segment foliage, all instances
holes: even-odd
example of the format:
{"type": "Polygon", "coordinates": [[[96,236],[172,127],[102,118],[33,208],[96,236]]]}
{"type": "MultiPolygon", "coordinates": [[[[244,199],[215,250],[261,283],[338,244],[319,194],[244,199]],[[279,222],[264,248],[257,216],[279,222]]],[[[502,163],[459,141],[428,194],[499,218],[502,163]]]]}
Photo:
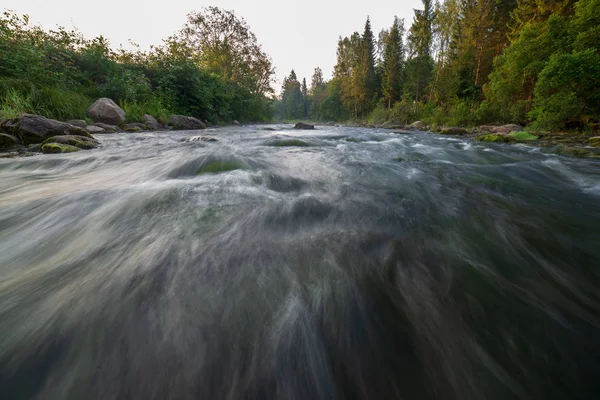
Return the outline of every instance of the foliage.
{"type": "Polygon", "coordinates": [[[123,105],[130,121],[140,121],[144,114],[150,114],[165,123],[171,113],[191,115],[214,123],[235,120],[265,121],[272,117],[271,100],[266,96],[270,93],[273,72],[270,59],[264,54],[246,23],[231,12],[212,7],[200,13],[189,14],[187,26],[178,34],[166,41],[164,46],[152,48],[150,52],[113,50],[102,36],[89,40],[76,31],[69,31],[62,28],[49,31],[30,25],[28,16],[21,17],[9,12],[0,15],[0,118],[19,115],[26,112],[39,114],[61,120],[85,118],[87,107],[98,97],[108,97],[123,105]],[[227,60],[220,66],[214,49],[223,47],[218,35],[232,28],[238,36],[227,42],[227,60]],[[195,47],[194,34],[211,33],[212,42],[202,41],[204,47],[195,47]],[[177,39],[185,36],[190,39],[190,43],[179,43],[177,39]]]}
{"type": "Polygon", "coordinates": [[[510,136],[514,138],[518,141],[534,141],[539,139],[539,137],[525,131],[522,131],[518,132],[514,132],[510,133],[510,136]]]}
{"type": "Polygon", "coordinates": [[[365,65],[367,44],[373,40],[368,19],[362,35],[357,32],[339,39],[333,80],[323,83],[322,74],[316,73],[317,84],[309,91],[310,118],[321,120],[363,119],[376,124],[387,122],[398,124],[419,120],[441,126],[470,126],[478,124],[507,122],[529,124],[546,129],[596,129],[600,123],[600,0],[484,0],[446,0],[442,3],[422,0],[422,8],[415,10],[414,18],[405,38],[402,22],[396,19],[391,27],[380,32],[375,61],[375,81],[379,82],[378,90],[369,92],[365,65]]]}

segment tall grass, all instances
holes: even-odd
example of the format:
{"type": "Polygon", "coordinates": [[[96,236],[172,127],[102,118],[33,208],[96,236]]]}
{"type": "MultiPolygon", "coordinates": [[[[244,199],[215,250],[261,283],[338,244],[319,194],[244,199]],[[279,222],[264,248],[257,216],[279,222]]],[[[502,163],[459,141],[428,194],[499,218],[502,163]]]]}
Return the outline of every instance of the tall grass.
{"type": "Polygon", "coordinates": [[[17,117],[25,113],[30,113],[44,116],[53,119],[64,120],[84,118],[88,107],[91,103],[92,99],[80,93],[69,91],[63,88],[48,86],[38,86],[23,80],[15,79],[0,79],[0,119],[17,117]]]}
{"type": "Polygon", "coordinates": [[[144,122],[143,118],[146,113],[156,118],[160,123],[167,123],[171,113],[169,109],[158,96],[154,96],[142,102],[130,101],[122,101],[120,105],[126,113],[126,118],[128,122],[144,122]]]}

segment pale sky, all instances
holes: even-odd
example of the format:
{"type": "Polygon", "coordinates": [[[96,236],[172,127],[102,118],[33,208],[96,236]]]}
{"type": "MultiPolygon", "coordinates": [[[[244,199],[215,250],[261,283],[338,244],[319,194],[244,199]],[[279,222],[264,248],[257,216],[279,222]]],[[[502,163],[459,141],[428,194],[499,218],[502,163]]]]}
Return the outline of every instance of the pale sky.
{"type": "Polygon", "coordinates": [[[7,9],[22,14],[29,14],[31,23],[42,25],[46,30],[60,25],[68,28],[77,27],[87,39],[102,35],[109,39],[112,47],[117,48],[121,43],[127,49],[129,40],[139,44],[142,49],[148,49],[150,45],[160,45],[164,39],[182,27],[188,12],[208,6],[216,6],[233,11],[246,20],[265,50],[271,57],[276,68],[277,82],[274,89],[279,92],[281,80],[294,68],[300,81],[304,76],[309,84],[314,68],[320,66],[326,78],[330,78],[336,59],[337,36],[348,36],[355,31],[362,32],[366,18],[370,16],[375,38],[382,28],[390,28],[395,15],[404,19],[407,30],[413,20],[413,8],[422,8],[421,0],[260,0],[172,0],[168,1],[146,0],[106,0],[96,1],[74,0],[2,0],[0,10],[7,9]]]}

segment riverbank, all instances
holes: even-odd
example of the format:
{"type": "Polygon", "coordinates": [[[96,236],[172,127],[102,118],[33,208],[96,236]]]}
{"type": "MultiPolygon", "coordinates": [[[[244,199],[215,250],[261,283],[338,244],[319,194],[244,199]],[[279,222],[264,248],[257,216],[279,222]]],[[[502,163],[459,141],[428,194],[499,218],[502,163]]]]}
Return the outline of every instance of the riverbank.
{"type": "MultiPolygon", "coordinates": [[[[387,123],[381,124],[371,124],[359,122],[338,122],[334,121],[324,122],[308,122],[318,127],[336,126],[343,127],[357,127],[371,129],[386,129],[402,134],[412,132],[426,132],[432,134],[461,137],[483,142],[513,144],[523,144],[531,146],[547,148],[550,152],[582,158],[600,158],[600,133],[586,133],[579,131],[561,131],[553,132],[532,130],[531,128],[513,124],[484,125],[476,127],[444,127],[426,124],[421,121],[416,121],[408,125],[387,123]]],[[[289,124],[297,124],[300,120],[281,121],[289,124]]]]}

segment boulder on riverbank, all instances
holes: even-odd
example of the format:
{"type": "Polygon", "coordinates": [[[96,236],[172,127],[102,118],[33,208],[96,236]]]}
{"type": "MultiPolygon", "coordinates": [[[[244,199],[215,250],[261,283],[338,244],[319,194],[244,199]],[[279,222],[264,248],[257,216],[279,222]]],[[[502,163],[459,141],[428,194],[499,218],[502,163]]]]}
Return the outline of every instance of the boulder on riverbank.
{"type": "Polygon", "coordinates": [[[181,130],[195,130],[206,129],[206,125],[200,120],[196,118],[187,116],[179,115],[172,115],[170,122],[174,129],[181,130]]]}
{"type": "Polygon", "coordinates": [[[240,122],[236,121],[238,120],[233,120],[232,123],[232,125],[237,126],[241,126],[240,122]]]}
{"type": "Polygon", "coordinates": [[[421,121],[416,121],[414,122],[408,126],[408,128],[421,131],[426,129],[426,128],[425,124],[421,121]]]}
{"type": "Polygon", "coordinates": [[[444,135],[465,135],[469,133],[466,129],[459,127],[442,127],[439,132],[444,135]]]}
{"type": "Polygon", "coordinates": [[[41,116],[26,114],[21,117],[10,119],[0,125],[0,132],[7,133],[16,137],[25,145],[29,144],[40,143],[51,137],[61,135],[77,135],[87,137],[92,137],[90,133],[84,129],[79,127],[62,122],[49,119],[41,116]]]}
{"type": "Polygon", "coordinates": [[[158,121],[152,116],[148,114],[143,115],[144,123],[144,124],[148,129],[153,130],[160,130],[162,127],[158,121]]]}
{"type": "Polygon", "coordinates": [[[114,101],[108,98],[100,98],[88,108],[88,115],[96,122],[100,122],[112,125],[120,125],[124,123],[126,116],[125,111],[118,106],[114,101]]]}
{"type": "Polygon", "coordinates": [[[315,128],[315,126],[314,125],[301,122],[298,122],[294,127],[294,129],[303,130],[314,130],[315,128]]]}

